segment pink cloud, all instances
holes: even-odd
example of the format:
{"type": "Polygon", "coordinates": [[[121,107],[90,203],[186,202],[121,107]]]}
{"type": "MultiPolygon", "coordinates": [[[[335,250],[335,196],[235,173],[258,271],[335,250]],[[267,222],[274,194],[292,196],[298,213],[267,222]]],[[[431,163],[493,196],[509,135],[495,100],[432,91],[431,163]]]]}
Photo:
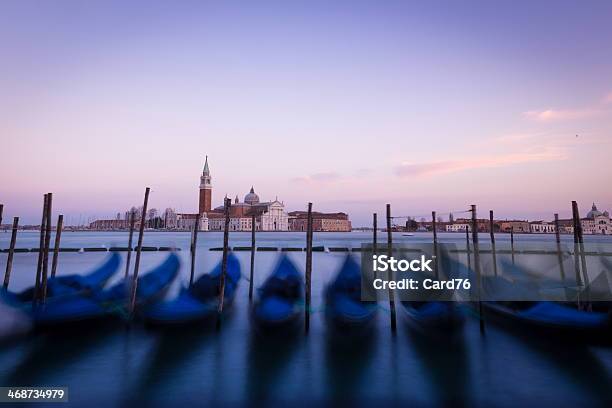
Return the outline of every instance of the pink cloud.
{"type": "Polygon", "coordinates": [[[578,109],[558,109],[536,110],[525,111],[523,114],[526,118],[533,120],[546,122],[560,120],[569,120],[586,118],[596,116],[601,114],[607,112],[606,108],[601,105],[612,104],[612,90],[598,103],[591,104],[590,107],[578,109]]]}
{"type": "Polygon", "coordinates": [[[541,148],[528,152],[521,153],[503,154],[492,156],[482,156],[456,160],[443,161],[423,163],[403,163],[395,169],[397,175],[402,178],[428,176],[430,175],[454,173],[466,170],[477,169],[502,167],[533,162],[542,162],[563,160],[567,157],[564,153],[556,149],[541,148]]]}
{"type": "Polygon", "coordinates": [[[333,172],[322,172],[306,176],[293,178],[292,181],[296,182],[307,183],[329,183],[337,181],[341,178],[340,174],[333,172]]]}
{"type": "Polygon", "coordinates": [[[602,111],[598,109],[575,109],[561,110],[549,109],[547,110],[535,110],[524,112],[524,116],[529,119],[534,120],[547,122],[550,121],[580,119],[595,116],[601,113],[602,111]]]}

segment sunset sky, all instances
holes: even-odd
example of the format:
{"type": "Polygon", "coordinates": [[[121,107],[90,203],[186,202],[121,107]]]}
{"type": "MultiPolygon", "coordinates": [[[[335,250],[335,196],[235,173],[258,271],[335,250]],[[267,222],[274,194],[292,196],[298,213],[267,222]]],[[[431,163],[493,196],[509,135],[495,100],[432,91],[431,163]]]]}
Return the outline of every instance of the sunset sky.
{"type": "Polygon", "coordinates": [[[80,217],[109,217],[141,202],[145,186],[151,186],[151,207],[189,212],[197,211],[197,189],[206,154],[213,177],[213,205],[220,205],[224,195],[244,197],[252,185],[263,200],[278,198],[291,210],[304,209],[310,200],[318,211],[348,211],[355,225],[366,225],[374,211],[383,212],[385,203],[391,203],[395,214],[422,216],[436,210],[442,214],[477,204],[483,214],[493,208],[498,217],[551,218],[554,211],[569,216],[572,201],[577,199],[584,214],[594,200],[602,210],[612,208],[612,1],[439,2],[375,1],[317,2],[166,2],[1,1],[0,8],[0,203],[5,203],[4,222],[18,214],[26,224],[39,222],[43,192],[54,192],[54,209],[75,222],[80,217]]]}

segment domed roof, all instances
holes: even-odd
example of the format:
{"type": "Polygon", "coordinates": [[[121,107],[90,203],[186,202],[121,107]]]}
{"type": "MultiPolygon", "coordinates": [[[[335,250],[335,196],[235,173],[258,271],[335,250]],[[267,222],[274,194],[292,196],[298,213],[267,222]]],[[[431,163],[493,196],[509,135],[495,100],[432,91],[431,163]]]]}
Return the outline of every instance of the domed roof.
{"type": "Polygon", "coordinates": [[[254,192],[254,188],[252,186],[250,190],[250,191],[245,197],[244,202],[251,205],[260,203],[259,202],[259,196],[254,192]]]}
{"type": "Polygon", "coordinates": [[[602,215],[603,214],[599,211],[598,210],[595,204],[596,203],[593,203],[591,211],[588,212],[586,217],[592,219],[598,216],[602,215]]]}

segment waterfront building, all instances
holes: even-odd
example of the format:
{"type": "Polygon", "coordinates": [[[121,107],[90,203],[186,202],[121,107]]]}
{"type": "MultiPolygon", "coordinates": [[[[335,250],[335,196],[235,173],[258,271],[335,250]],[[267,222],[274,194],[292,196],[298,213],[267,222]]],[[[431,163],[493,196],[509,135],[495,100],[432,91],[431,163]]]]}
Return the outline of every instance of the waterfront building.
{"type": "MultiPolygon", "coordinates": [[[[289,216],[285,210],[284,203],[276,199],[272,201],[264,202],[260,202],[259,196],[255,192],[253,186],[245,197],[241,203],[237,195],[230,208],[229,231],[250,231],[252,228],[252,217],[255,216],[255,229],[258,231],[289,231],[289,216]]],[[[225,225],[224,206],[220,206],[204,214],[208,224],[208,230],[215,231],[223,231],[225,225]]]]}
{"type": "MultiPolygon", "coordinates": [[[[609,212],[607,211],[602,212],[598,210],[596,204],[593,202],[591,210],[587,213],[585,217],[580,220],[583,232],[586,235],[598,234],[603,235],[608,235],[612,234],[612,224],[609,212]]],[[[559,219],[560,232],[565,233],[572,234],[574,233],[573,220],[571,219],[559,219]]]]}
{"type": "MultiPolygon", "coordinates": [[[[446,231],[449,232],[461,231],[465,231],[465,227],[462,227],[461,225],[466,224],[470,225],[471,229],[472,220],[465,218],[456,218],[453,224],[446,225],[446,231]],[[452,227],[458,223],[460,226],[456,227],[452,227]]],[[[477,229],[478,227],[478,232],[488,232],[490,223],[488,219],[476,219],[477,229]]]]}
{"type": "Polygon", "coordinates": [[[612,234],[612,225],[609,212],[607,211],[602,212],[598,210],[596,204],[593,202],[591,210],[587,214],[585,218],[581,219],[582,228],[584,234],[602,234],[607,235],[612,234]]]}
{"type": "Polygon", "coordinates": [[[525,220],[505,220],[499,222],[500,226],[500,231],[503,232],[510,233],[513,229],[514,233],[530,233],[531,231],[530,223],[525,220]]]}
{"type": "Polygon", "coordinates": [[[164,212],[163,218],[164,220],[164,225],[166,229],[176,229],[177,227],[178,216],[174,209],[170,208],[166,208],[164,212]]]}
{"type": "Polygon", "coordinates": [[[187,213],[177,213],[176,216],[176,223],[174,229],[183,230],[193,230],[197,218],[197,214],[187,213]]]}
{"type": "Polygon", "coordinates": [[[535,221],[529,223],[530,227],[530,232],[533,233],[546,234],[555,233],[556,229],[554,223],[552,223],[544,221],[535,221]]]}
{"type": "MultiPolygon", "coordinates": [[[[348,214],[342,212],[334,213],[330,213],[312,212],[313,222],[313,231],[330,232],[349,232],[353,229],[348,214]]],[[[307,221],[308,213],[305,211],[294,211],[289,213],[289,229],[292,231],[307,231],[307,221]]]]}
{"type": "Polygon", "coordinates": [[[95,230],[108,230],[125,229],[129,227],[129,222],[125,220],[121,219],[102,219],[93,221],[89,224],[89,228],[95,230]]]}
{"type": "MultiPolygon", "coordinates": [[[[269,201],[261,202],[252,185],[250,190],[245,196],[243,202],[236,196],[230,208],[229,219],[229,231],[250,231],[252,227],[252,217],[255,216],[255,228],[259,231],[289,231],[288,215],[283,202],[276,199],[269,201]]],[[[225,227],[224,205],[211,209],[212,197],[212,178],[208,162],[206,158],[202,175],[200,179],[199,200],[199,211],[201,218],[199,229],[203,230],[222,231],[225,227]]]]}
{"type": "Polygon", "coordinates": [[[447,224],[445,228],[446,232],[465,232],[466,230],[471,231],[471,225],[470,223],[462,222],[458,222],[458,221],[451,224],[447,224]]]}

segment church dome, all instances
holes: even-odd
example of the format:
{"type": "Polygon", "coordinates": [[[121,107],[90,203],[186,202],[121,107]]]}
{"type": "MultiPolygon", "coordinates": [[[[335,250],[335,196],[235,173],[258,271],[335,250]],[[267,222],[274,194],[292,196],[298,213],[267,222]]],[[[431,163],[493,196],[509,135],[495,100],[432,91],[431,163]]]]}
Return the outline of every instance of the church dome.
{"type": "Polygon", "coordinates": [[[590,210],[587,214],[587,218],[592,219],[593,219],[598,216],[602,215],[603,214],[599,211],[598,210],[595,204],[596,203],[593,203],[591,211],[590,210]]]}
{"type": "Polygon", "coordinates": [[[246,203],[251,205],[260,203],[259,202],[259,196],[254,192],[254,188],[252,187],[251,186],[250,192],[245,196],[244,201],[246,203]]]}

